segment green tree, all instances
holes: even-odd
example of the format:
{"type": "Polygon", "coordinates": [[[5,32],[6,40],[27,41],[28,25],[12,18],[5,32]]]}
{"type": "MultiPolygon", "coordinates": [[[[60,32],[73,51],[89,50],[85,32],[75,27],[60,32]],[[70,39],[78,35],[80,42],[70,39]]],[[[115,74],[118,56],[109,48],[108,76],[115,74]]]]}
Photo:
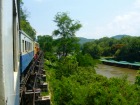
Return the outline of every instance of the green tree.
{"type": "Polygon", "coordinates": [[[100,57],[102,53],[102,48],[100,46],[93,42],[88,42],[83,45],[83,50],[82,51],[85,55],[87,53],[91,55],[92,57],[97,59],[100,58],[100,57]]]}
{"type": "Polygon", "coordinates": [[[139,57],[140,53],[140,37],[128,37],[124,39],[122,39],[124,43],[124,45],[120,50],[118,54],[117,52],[116,59],[119,60],[124,60],[132,62],[139,61],[140,61],[140,55],[139,57]]]}
{"type": "MultiPolygon", "coordinates": [[[[95,73],[94,67],[92,67],[85,65],[85,67],[79,67],[77,64],[80,62],[77,62],[74,56],[66,56],[68,57],[63,57],[59,60],[58,65],[53,68],[52,67],[47,69],[47,76],[49,84],[49,89],[51,93],[51,100],[53,105],[139,105],[140,103],[140,97],[139,78],[136,79],[136,84],[131,84],[127,81],[127,77],[125,76],[121,78],[114,78],[106,79],[108,78],[101,75],[95,73]]],[[[85,57],[83,58],[87,58],[89,57],[85,57]]]]}
{"type": "Polygon", "coordinates": [[[35,30],[31,25],[27,19],[29,15],[29,13],[27,12],[28,11],[23,9],[23,4],[24,4],[21,0],[20,2],[20,26],[21,30],[22,30],[26,33],[32,38],[35,40],[36,38],[36,31],[35,30]]]}
{"type": "Polygon", "coordinates": [[[55,36],[59,37],[58,39],[58,43],[57,43],[59,51],[57,52],[62,52],[63,56],[67,56],[69,53],[74,52],[77,48],[78,41],[75,36],[76,31],[78,31],[81,27],[82,25],[78,22],[80,21],[75,21],[70,18],[67,13],[57,13],[56,17],[55,15],[55,19],[54,21],[57,25],[58,29],[53,31],[53,36],[55,36]]]}
{"type": "Polygon", "coordinates": [[[42,35],[44,36],[39,35],[37,38],[38,40],[39,45],[40,43],[40,47],[44,52],[48,51],[46,52],[52,52],[53,50],[53,40],[52,36],[46,35],[42,35]]]}
{"type": "Polygon", "coordinates": [[[82,53],[78,53],[76,56],[78,64],[78,66],[85,67],[92,66],[93,67],[97,64],[95,63],[99,63],[93,59],[90,54],[87,54],[83,55],[82,53]]]}

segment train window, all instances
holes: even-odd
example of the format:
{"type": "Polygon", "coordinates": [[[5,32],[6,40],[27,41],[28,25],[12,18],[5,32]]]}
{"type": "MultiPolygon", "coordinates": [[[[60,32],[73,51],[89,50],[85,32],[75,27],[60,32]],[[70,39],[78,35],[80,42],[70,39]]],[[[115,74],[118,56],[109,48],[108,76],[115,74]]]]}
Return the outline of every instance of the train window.
{"type": "Polygon", "coordinates": [[[28,42],[26,40],[26,51],[28,51],[28,42]]]}
{"type": "Polygon", "coordinates": [[[27,42],[27,51],[29,51],[29,42],[27,42]]]}
{"type": "Polygon", "coordinates": [[[30,42],[28,42],[28,51],[30,51],[30,42]]]}
{"type": "Polygon", "coordinates": [[[29,50],[29,41],[28,43],[28,52],[29,50]]]}
{"type": "Polygon", "coordinates": [[[29,46],[28,44],[28,49],[30,52],[30,42],[28,42],[29,46]]]}
{"type": "Polygon", "coordinates": [[[22,40],[22,52],[24,52],[24,40],[22,40]]]}
{"type": "Polygon", "coordinates": [[[29,52],[30,50],[30,41],[29,43],[29,52]]]}
{"type": "Polygon", "coordinates": [[[32,49],[32,42],[31,44],[31,51],[32,49]]]}
{"type": "Polygon", "coordinates": [[[27,41],[25,41],[25,52],[27,49],[27,41]]]}
{"type": "Polygon", "coordinates": [[[29,42],[27,42],[27,52],[29,49],[29,42]]]}
{"type": "Polygon", "coordinates": [[[31,42],[30,44],[30,52],[31,50],[31,42]]]}
{"type": "Polygon", "coordinates": [[[29,49],[31,52],[31,43],[29,43],[29,49]]]}
{"type": "Polygon", "coordinates": [[[30,42],[28,42],[28,51],[30,51],[30,42]]]}
{"type": "Polygon", "coordinates": [[[29,46],[28,44],[28,49],[30,52],[30,42],[28,42],[29,46]]]}
{"type": "Polygon", "coordinates": [[[28,43],[28,52],[29,50],[29,41],[28,43]]]}
{"type": "Polygon", "coordinates": [[[32,42],[31,44],[31,51],[32,49],[32,42]]]}

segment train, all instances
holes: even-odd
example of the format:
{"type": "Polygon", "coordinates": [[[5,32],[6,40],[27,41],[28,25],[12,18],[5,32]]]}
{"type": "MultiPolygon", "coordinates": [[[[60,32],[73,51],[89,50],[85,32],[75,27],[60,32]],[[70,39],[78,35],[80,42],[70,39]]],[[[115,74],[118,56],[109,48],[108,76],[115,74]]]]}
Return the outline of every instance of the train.
{"type": "Polygon", "coordinates": [[[20,30],[19,32],[20,32],[19,36],[20,34],[20,70],[22,74],[26,69],[27,67],[33,59],[33,58],[36,59],[37,58],[37,54],[39,51],[39,44],[37,42],[33,41],[34,40],[25,33],[25,32],[20,30]]]}
{"type": "Polygon", "coordinates": [[[20,6],[20,0],[0,0],[0,105],[19,105],[20,97],[20,82],[21,76],[25,71],[31,62],[32,60],[37,58],[37,54],[39,51],[39,44],[36,42],[24,32],[20,30],[20,14],[19,10],[20,6]]]}

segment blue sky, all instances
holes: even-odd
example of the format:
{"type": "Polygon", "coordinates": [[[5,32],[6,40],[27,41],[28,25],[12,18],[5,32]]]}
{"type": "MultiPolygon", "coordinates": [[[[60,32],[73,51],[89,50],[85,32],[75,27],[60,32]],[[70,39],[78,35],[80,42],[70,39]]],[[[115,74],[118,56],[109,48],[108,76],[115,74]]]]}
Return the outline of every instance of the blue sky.
{"type": "Polygon", "coordinates": [[[109,37],[120,34],[126,34],[135,36],[139,36],[140,34],[140,0],[23,0],[24,4],[24,9],[28,9],[27,10],[30,14],[28,18],[29,21],[33,28],[37,31],[37,35],[51,35],[53,30],[57,29],[56,24],[52,21],[54,20],[54,16],[59,12],[68,12],[70,17],[75,20],[79,20],[82,25],[82,27],[76,34],[76,36],[81,37],[97,39],[104,37],[109,37]]]}

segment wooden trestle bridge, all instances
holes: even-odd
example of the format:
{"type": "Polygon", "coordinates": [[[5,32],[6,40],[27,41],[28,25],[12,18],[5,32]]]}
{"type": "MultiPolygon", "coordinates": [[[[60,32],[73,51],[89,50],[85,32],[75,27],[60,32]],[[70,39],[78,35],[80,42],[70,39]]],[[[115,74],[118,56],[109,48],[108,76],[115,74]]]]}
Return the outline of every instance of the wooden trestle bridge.
{"type": "Polygon", "coordinates": [[[26,74],[25,74],[24,78],[22,78],[20,86],[20,105],[50,105],[50,96],[41,96],[41,92],[46,92],[48,91],[48,87],[46,81],[46,79],[45,70],[43,70],[44,62],[44,57],[42,52],[40,52],[37,59],[33,61],[32,62],[29,67],[26,74]]]}

